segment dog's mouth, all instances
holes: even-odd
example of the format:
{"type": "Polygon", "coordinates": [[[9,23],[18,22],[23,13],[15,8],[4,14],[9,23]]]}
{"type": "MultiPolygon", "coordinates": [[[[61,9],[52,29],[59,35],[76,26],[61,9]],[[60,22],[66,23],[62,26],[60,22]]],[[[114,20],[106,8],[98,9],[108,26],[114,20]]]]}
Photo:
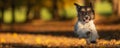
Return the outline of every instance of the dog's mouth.
{"type": "Polygon", "coordinates": [[[90,21],[90,17],[89,16],[85,16],[83,19],[84,22],[88,23],[90,21]]]}

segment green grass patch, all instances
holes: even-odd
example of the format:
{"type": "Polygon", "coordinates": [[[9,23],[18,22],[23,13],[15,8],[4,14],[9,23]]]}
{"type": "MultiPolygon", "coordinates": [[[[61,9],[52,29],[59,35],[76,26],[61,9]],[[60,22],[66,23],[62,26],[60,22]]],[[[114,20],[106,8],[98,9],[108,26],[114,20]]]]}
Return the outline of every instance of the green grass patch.
{"type": "Polygon", "coordinates": [[[40,11],[41,16],[40,14],[40,16],[42,20],[51,20],[52,19],[52,15],[47,8],[42,8],[40,11]]]}
{"type": "Polygon", "coordinates": [[[75,17],[76,17],[77,13],[76,8],[72,6],[67,6],[69,7],[66,7],[63,9],[59,11],[59,15],[62,17],[64,17],[64,15],[67,19],[71,19],[75,17]]]}
{"type": "Polygon", "coordinates": [[[3,16],[4,23],[11,23],[12,21],[12,9],[10,7],[8,10],[7,8],[4,12],[4,18],[3,16]]]}
{"type": "Polygon", "coordinates": [[[25,8],[18,8],[20,9],[15,9],[15,21],[18,23],[24,22],[26,19],[26,13],[27,9],[25,8]]]}
{"type": "Polygon", "coordinates": [[[101,15],[108,16],[112,14],[112,6],[109,2],[105,1],[103,2],[101,2],[95,3],[95,10],[97,13],[101,15]]]}

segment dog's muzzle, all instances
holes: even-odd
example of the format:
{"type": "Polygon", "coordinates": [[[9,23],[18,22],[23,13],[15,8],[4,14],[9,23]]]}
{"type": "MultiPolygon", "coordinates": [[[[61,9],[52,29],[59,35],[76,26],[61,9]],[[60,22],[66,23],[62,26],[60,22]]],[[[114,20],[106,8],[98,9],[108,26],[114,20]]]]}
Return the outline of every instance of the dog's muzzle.
{"type": "Polygon", "coordinates": [[[89,22],[91,17],[87,15],[83,18],[84,23],[85,22],[88,23],[89,22]]]}

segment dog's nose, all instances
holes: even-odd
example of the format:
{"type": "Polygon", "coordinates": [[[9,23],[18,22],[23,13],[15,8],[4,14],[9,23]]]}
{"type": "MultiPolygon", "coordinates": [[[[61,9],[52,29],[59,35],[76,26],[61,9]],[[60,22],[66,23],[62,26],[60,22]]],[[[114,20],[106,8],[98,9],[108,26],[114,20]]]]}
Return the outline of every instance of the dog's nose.
{"type": "Polygon", "coordinates": [[[95,41],[91,41],[91,43],[98,43],[95,41]]]}
{"type": "Polygon", "coordinates": [[[88,19],[88,17],[84,17],[87,19],[88,19]]]}

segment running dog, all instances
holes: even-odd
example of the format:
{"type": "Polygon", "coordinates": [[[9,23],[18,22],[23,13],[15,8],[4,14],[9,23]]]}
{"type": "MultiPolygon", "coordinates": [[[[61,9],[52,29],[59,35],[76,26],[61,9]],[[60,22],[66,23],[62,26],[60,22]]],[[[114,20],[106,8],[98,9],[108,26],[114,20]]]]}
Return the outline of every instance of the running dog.
{"type": "Polygon", "coordinates": [[[87,45],[88,44],[92,43],[96,43],[96,39],[98,39],[98,37],[99,37],[94,23],[95,15],[93,7],[91,3],[87,6],[81,6],[75,3],[74,4],[76,7],[77,11],[77,15],[78,19],[74,27],[74,32],[77,36],[78,35],[79,38],[85,38],[86,40],[87,45]]]}

